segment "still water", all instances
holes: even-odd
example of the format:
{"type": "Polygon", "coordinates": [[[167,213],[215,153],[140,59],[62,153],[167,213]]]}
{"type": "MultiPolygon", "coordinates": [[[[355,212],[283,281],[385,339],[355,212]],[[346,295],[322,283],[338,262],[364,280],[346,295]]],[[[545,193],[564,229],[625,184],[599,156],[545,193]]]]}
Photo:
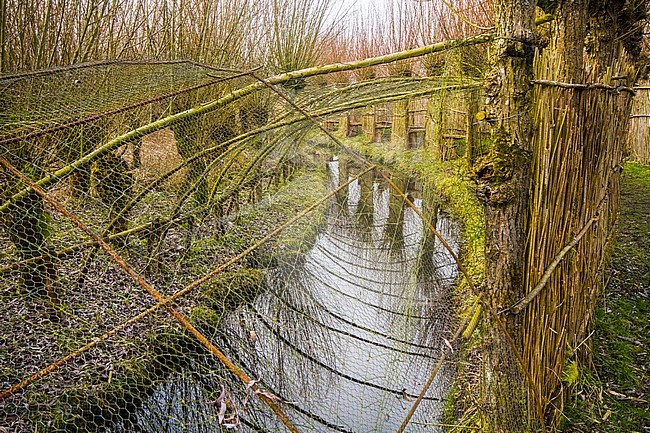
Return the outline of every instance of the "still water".
{"type": "MultiPolygon", "coordinates": [[[[305,257],[289,259],[269,271],[268,289],[251,303],[230,314],[212,338],[215,343],[250,376],[260,380],[259,385],[284,401],[281,406],[296,428],[306,432],[393,432],[399,427],[451,337],[454,325],[452,286],[458,272],[449,254],[426,229],[420,218],[386,184],[377,173],[370,172],[352,183],[332,200],[327,212],[327,225],[305,257]]],[[[207,356],[202,360],[196,360],[158,386],[129,421],[115,427],[116,431],[173,432],[246,431],[287,431],[269,410],[248,390],[207,356]],[[227,412],[219,417],[220,402],[229,398],[227,412]]],[[[449,391],[455,372],[453,356],[437,376],[407,430],[411,432],[438,432],[445,397],[449,391]]],[[[440,209],[432,192],[393,175],[394,182],[409,192],[415,204],[457,250],[458,229],[453,220],[440,209]]],[[[355,168],[342,158],[329,163],[333,188],[354,174],[355,168]]]]}

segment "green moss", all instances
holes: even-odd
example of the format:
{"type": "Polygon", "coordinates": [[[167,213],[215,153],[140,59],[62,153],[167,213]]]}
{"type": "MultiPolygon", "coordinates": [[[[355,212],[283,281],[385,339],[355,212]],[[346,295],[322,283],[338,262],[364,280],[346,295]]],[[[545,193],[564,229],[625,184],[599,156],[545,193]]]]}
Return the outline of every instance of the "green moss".
{"type": "MultiPolygon", "coordinates": [[[[66,387],[65,393],[52,404],[51,394],[31,392],[29,405],[43,409],[29,411],[30,426],[39,426],[38,431],[76,431],[96,428],[100,430],[114,422],[132,415],[170,371],[185,366],[194,358],[206,352],[196,339],[172,322],[170,317],[163,315],[164,319],[151,328],[148,335],[134,335],[124,339],[126,354],[120,353],[111,366],[114,370],[109,381],[105,365],[83,371],[84,377],[76,383],[66,387]]],[[[244,207],[238,214],[234,224],[225,235],[217,234],[196,239],[187,255],[185,264],[198,274],[213,270],[222,257],[242,251],[317,200],[328,194],[328,176],[323,161],[315,161],[324,155],[315,155],[313,161],[308,160],[311,156],[302,154],[304,165],[297,173],[256,205],[244,207]]],[[[210,338],[217,329],[225,313],[253,300],[266,286],[266,273],[263,267],[269,257],[276,258],[306,254],[325,224],[325,206],[320,206],[296,224],[291,225],[272,241],[236,265],[202,285],[189,315],[190,321],[210,338]]],[[[56,331],[55,337],[63,352],[71,352],[85,342],[87,334],[80,330],[71,328],[56,331]]],[[[24,376],[24,372],[9,372],[9,376],[24,376]]]]}
{"type": "Polygon", "coordinates": [[[473,175],[478,183],[489,186],[492,190],[496,190],[507,185],[512,178],[516,166],[527,163],[527,159],[523,151],[513,144],[511,136],[504,128],[497,128],[494,132],[492,138],[487,144],[488,152],[476,160],[473,169],[473,175]]]}
{"type": "Polygon", "coordinates": [[[192,309],[190,313],[190,322],[198,328],[215,328],[219,326],[223,317],[223,314],[220,314],[212,308],[205,306],[199,306],[192,309]]]}
{"type": "Polygon", "coordinates": [[[580,374],[579,373],[578,365],[576,360],[567,363],[563,370],[562,377],[562,381],[569,386],[572,386],[578,379],[580,374]]]}
{"type": "Polygon", "coordinates": [[[202,289],[202,300],[205,305],[220,313],[233,310],[244,304],[252,302],[257,295],[262,292],[265,286],[265,272],[259,269],[247,268],[232,270],[221,273],[204,285],[202,289]]]}
{"type": "Polygon", "coordinates": [[[443,401],[444,402],[441,419],[442,423],[447,424],[452,424],[456,422],[457,417],[455,411],[456,405],[456,401],[455,396],[459,390],[455,384],[445,397],[443,401]]]}
{"type": "Polygon", "coordinates": [[[146,339],[146,343],[139,339],[132,342],[146,348],[140,355],[117,360],[111,364],[110,373],[104,364],[83,373],[87,377],[74,383],[66,385],[64,394],[52,404],[51,394],[33,393],[30,397],[30,405],[42,407],[46,409],[33,412],[34,417],[31,421],[35,429],[46,431],[89,431],[93,429],[101,430],[134,414],[141,403],[147,399],[158,382],[178,361],[180,334],[173,327],[174,331],[151,333],[146,339]]]}

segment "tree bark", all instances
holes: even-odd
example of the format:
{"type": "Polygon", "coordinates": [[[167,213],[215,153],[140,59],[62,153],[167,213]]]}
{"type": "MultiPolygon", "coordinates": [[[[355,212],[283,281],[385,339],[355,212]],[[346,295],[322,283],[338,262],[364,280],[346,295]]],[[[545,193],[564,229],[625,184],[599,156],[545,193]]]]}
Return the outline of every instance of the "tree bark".
{"type": "MultiPolygon", "coordinates": [[[[478,193],[484,204],[486,220],[485,227],[486,281],[489,298],[494,310],[499,311],[512,304],[523,295],[526,235],[530,176],[532,124],[530,116],[534,47],[534,21],[535,3],[527,0],[498,0],[496,4],[496,34],[491,61],[491,70],[486,83],[486,108],[493,127],[491,149],[477,169],[478,193]]],[[[523,332],[521,318],[514,316],[504,316],[502,320],[515,343],[513,347],[492,317],[488,318],[488,334],[485,339],[485,390],[486,400],[484,417],[489,432],[528,432],[531,423],[527,416],[527,385],[515,352],[522,350],[523,332]]]]}

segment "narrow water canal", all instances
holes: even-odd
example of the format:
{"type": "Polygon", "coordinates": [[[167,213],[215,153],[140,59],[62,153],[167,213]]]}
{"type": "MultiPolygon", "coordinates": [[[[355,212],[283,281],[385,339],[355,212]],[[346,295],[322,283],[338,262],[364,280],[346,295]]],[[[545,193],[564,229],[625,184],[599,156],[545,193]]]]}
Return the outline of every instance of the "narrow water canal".
{"type": "MultiPolygon", "coordinates": [[[[449,254],[425,228],[420,218],[374,173],[367,173],[334,198],[328,208],[327,225],[306,257],[282,263],[270,272],[267,291],[256,298],[253,304],[240,308],[226,319],[215,343],[251,376],[260,379],[260,385],[288,403],[282,405],[292,422],[303,432],[393,432],[399,427],[445,347],[454,327],[452,287],[458,272],[449,254]]],[[[222,370],[215,370],[214,360],[189,367],[192,371],[173,375],[165,384],[157,388],[127,425],[118,426],[118,431],[175,432],[202,432],[226,430],[219,422],[214,399],[229,384],[228,394],[237,409],[239,431],[285,431],[281,424],[260,402],[222,370]]],[[[407,431],[414,432],[438,432],[445,400],[455,373],[453,363],[444,364],[407,431]]],[[[409,192],[415,204],[456,249],[458,242],[458,228],[450,217],[439,209],[432,192],[393,175],[394,182],[409,192]]],[[[348,161],[337,160],[329,163],[333,187],[356,171],[348,161]]]]}

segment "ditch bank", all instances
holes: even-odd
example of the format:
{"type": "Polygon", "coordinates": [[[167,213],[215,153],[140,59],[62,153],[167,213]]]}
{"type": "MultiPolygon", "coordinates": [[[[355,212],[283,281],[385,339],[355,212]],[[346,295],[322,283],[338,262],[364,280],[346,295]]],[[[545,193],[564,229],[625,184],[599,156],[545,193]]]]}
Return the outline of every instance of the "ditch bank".
{"type": "MultiPolygon", "coordinates": [[[[165,310],[161,309],[102,341],[95,339],[96,346],[65,362],[58,368],[0,402],[0,430],[12,432],[35,431],[99,431],[130,419],[158,383],[181,366],[206,355],[206,351],[178,326],[165,310]]],[[[89,335],[96,335],[99,328],[90,322],[105,320],[99,316],[83,317],[83,310],[118,310],[120,302],[141,310],[153,304],[144,291],[116,272],[106,276],[121,286],[130,287],[128,297],[116,292],[117,298],[94,292],[90,286],[83,292],[73,294],[71,289],[63,298],[63,318],[55,320],[31,301],[18,297],[11,290],[1,291],[5,307],[9,311],[0,342],[2,355],[0,382],[3,390],[88,343],[89,335]]],[[[276,188],[276,193],[264,195],[261,201],[229,216],[224,233],[198,237],[185,252],[188,266],[209,270],[235,256],[306,207],[328,193],[328,179],[323,155],[312,155],[311,160],[276,188]]],[[[286,229],[281,234],[175,303],[174,307],[188,318],[199,329],[206,334],[219,325],[225,313],[252,299],[265,287],[266,267],[280,257],[304,255],[303,248],[315,239],[324,224],[324,206],[319,206],[309,215],[286,229]]],[[[177,290],[170,286],[168,295],[177,290]]]]}

